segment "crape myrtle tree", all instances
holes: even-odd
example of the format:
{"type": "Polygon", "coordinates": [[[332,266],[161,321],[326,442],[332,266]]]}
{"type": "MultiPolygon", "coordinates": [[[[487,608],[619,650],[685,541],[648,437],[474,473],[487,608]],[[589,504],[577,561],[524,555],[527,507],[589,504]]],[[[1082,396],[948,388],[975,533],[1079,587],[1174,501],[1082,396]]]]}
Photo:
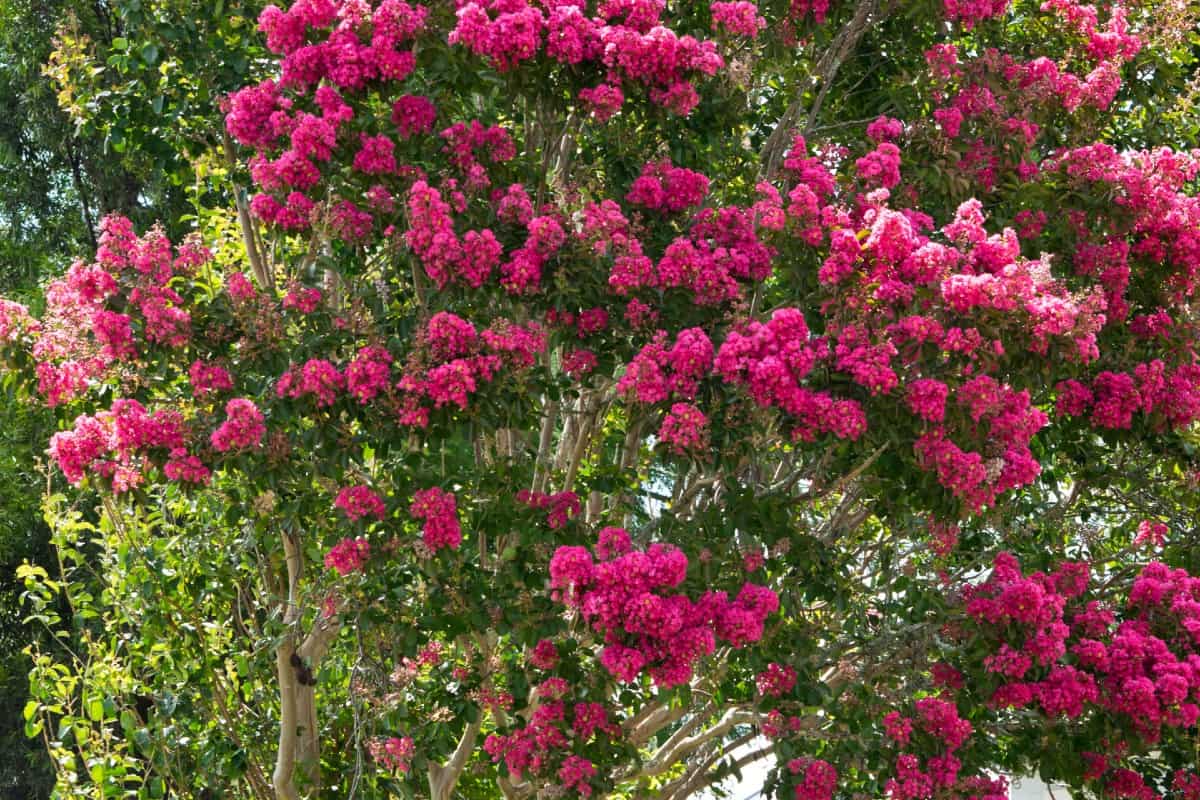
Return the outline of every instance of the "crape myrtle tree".
{"type": "Polygon", "coordinates": [[[758,760],[772,765],[766,793],[779,798],[1004,798],[1004,774],[1038,772],[1083,796],[1199,798],[1200,562],[1194,536],[1200,379],[1193,300],[1200,274],[1200,221],[1187,104],[1171,105],[1187,78],[1195,10],[1186,4],[1003,0],[664,3],[658,0],[439,2],[302,0],[261,14],[270,75],[227,97],[224,123],[254,186],[240,244],[199,234],[178,241],[110,215],[95,253],[46,287],[44,313],[0,305],[0,337],[12,378],[61,416],[48,453],[69,489],[46,497],[62,569],[23,571],[34,616],[73,643],[72,659],[38,655],[26,730],[48,743],[64,797],[695,797],[758,760]]]}

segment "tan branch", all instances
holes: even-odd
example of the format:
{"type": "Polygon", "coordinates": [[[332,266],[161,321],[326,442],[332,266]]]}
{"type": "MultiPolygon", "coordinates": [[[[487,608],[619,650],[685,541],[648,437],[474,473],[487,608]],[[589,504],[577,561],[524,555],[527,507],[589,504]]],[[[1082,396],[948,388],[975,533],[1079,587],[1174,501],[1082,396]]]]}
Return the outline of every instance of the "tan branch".
{"type": "Polygon", "coordinates": [[[294,781],[298,737],[297,698],[298,676],[292,661],[296,654],[294,627],[299,618],[298,592],[302,568],[302,558],[298,543],[286,530],[282,535],[284,551],[287,587],[282,616],[285,631],[276,648],[276,668],[280,697],[280,728],[276,761],[272,782],[277,800],[300,800],[294,781]]]}
{"type": "MultiPolygon", "coordinates": [[[[252,271],[264,290],[272,290],[274,286],[273,275],[267,270],[259,248],[254,226],[241,186],[231,179],[243,242],[252,271]]],[[[227,131],[223,136],[224,154],[228,169],[232,172],[236,168],[237,160],[233,145],[227,131]]]]}

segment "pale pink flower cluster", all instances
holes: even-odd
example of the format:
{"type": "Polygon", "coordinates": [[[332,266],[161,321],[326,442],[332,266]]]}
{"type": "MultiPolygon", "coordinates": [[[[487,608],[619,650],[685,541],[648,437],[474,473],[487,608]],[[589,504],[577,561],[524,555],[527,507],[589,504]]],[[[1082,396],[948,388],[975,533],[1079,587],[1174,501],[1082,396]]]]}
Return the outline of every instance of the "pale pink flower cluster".
{"type": "Polygon", "coordinates": [[[39,391],[51,407],[79,398],[110,373],[118,362],[129,361],[156,345],[174,349],[187,345],[191,336],[191,315],[183,309],[184,299],[167,284],[174,275],[187,275],[212,257],[195,239],[184,240],[176,249],[157,227],[138,238],[129,219],[114,215],[103,219],[95,264],[74,263],[63,278],[51,282],[46,289],[46,311],[40,323],[31,319],[14,304],[4,307],[0,322],[0,340],[13,338],[17,331],[34,334],[30,352],[37,364],[39,391]],[[121,312],[106,307],[113,298],[122,295],[121,312]],[[135,342],[135,331],[144,341],[135,342]]]}

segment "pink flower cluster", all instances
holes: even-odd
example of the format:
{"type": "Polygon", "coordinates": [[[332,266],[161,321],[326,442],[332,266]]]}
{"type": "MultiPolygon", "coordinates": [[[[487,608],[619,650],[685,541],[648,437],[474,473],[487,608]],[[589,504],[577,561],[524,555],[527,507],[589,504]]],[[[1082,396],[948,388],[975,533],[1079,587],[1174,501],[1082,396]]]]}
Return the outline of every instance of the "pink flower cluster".
{"type": "Polygon", "coordinates": [[[322,300],[322,292],[315,288],[294,288],[286,294],[282,303],[283,308],[297,311],[303,314],[311,314],[316,310],[322,300]]]}
{"type": "Polygon", "coordinates": [[[605,668],[622,682],[635,682],[645,670],[660,687],[682,685],[691,678],[697,661],[713,652],[718,638],[738,647],[761,639],[766,617],[779,609],[778,596],[770,589],[747,582],[733,601],[723,592],[707,591],[697,602],[676,591],[687,575],[688,558],[681,551],[667,544],[652,544],[645,551],[633,550],[627,533],[620,529],[605,529],[602,544],[595,549],[601,560],[596,562],[587,547],[564,546],[557,549],[550,563],[551,586],[556,597],[570,608],[577,608],[592,627],[604,636],[605,646],[599,659],[605,668]]]}
{"type": "Polygon", "coordinates": [[[107,480],[115,493],[122,493],[143,484],[147,468],[160,465],[168,479],[196,483],[207,483],[210,472],[196,457],[187,453],[187,436],[182,417],[177,411],[164,409],[150,413],[137,400],[119,399],[114,401],[110,409],[91,416],[80,415],[71,430],[57,432],[50,440],[49,453],[65,476],[73,484],[78,485],[90,474],[107,480]]]}
{"type": "Polygon", "coordinates": [[[557,648],[551,640],[547,639],[541,639],[533,649],[528,660],[531,666],[538,669],[545,670],[553,670],[559,661],[559,656],[557,648]]]}
{"type": "Polygon", "coordinates": [[[961,425],[980,439],[980,445],[998,453],[995,457],[986,460],[980,452],[964,450],[949,437],[946,426],[938,425],[920,436],[913,445],[922,466],[937,474],[939,482],[975,511],[994,502],[1000,493],[1029,484],[1041,471],[1029,448],[1032,438],[1048,421],[1046,414],[1032,404],[1028,390],[1018,392],[986,375],[980,375],[959,386],[954,393],[958,412],[971,420],[961,425]]]}
{"type": "MultiPolygon", "coordinates": [[[[357,175],[391,175],[402,171],[395,157],[395,144],[387,135],[355,132],[347,124],[356,114],[342,94],[353,97],[370,87],[382,87],[404,79],[415,69],[415,57],[408,45],[425,29],[428,9],[399,0],[384,0],[374,8],[347,0],[314,2],[299,0],[285,11],[270,5],[260,14],[259,27],[266,34],[268,47],[280,56],[280,82],[269,80],[234,93],[227,102],[226,128],[235,140],[257,151],[250,164],[252,177],[263,192],[252,199],[251,209],[257,216],[284,229],[303,230],[327,214],[336,235],[351,241],[364,239],[374,227],[374,217],[348,201],[333,199],[326,204],[313,199],[320,181],[337,177],[337,170],[320,166],[354,151],[350,160],[357,175]]],[[[394,117],[403,139],[433,124],[424,105],[398,102],[394,117]]]]}
{"type": "Polygon", "coordinates": [[[667,445],[669,450],[676,455],[696,454],[703,453],[708,447],[709,436],[708,427],[708,419],[700,410],[690,403],[675,403],[664,417],[658,432],[658,440],[667,445]]]}
{"type": "Polygon", "coordinates": [[[361,404],[367,404],[381,394],[386,393],[391,387],[390,370],[392,356],[386,349],[376,346],[368,346],[360,349],[353,360],[345,367],[344,374],[347,392],[358,399],[361,404]]]}
{"type": "MultiPolygon", "coordinates": [[[[441,131],[439,135],[446,143],[441,150],[449,156],[450,162],[465,174],[468,188],[482,190],[490,186],[490,179],[481,161],[480,156],[495,165],[512,160],[516,155],[516,148],[508,131],[500,126],[485,127],[477,120],[471,120],[469,124],[459,122],[441,131]]],[[[452,187],[457,184],[448,181],[447,186],[452,187]]]]}
{"type": "Polygon", "coordinates": [[[1169,530],[1167,525],[1161,522],[1148,520],[1143,520],[1138,524],[1137,534],[1134,540],[1134,544],[1162,547],[1165,543],[1167,534],[1169,530]]]}
{"type": "Polygon", "coordinates": [[[338,395],[345,388],[345,376],[330,362],[323,359],[310,359],[297,369],[293,366],[276,381],[276,393],[278,397],[300,398],[306,396],[314,396],[317,408],[323,408],[333,405],[338,395]]]}
{"type": "Polygon", "coordinates": [[[758,15],[758,8],[754,3],[747,0],[738,0],[734,2],[724,2],[720,0],[710,3],[710,9],[712,16],[712,26],[715,31],[722,28],[734,34],[751,38],[755,38],[767,25],[766,20],[758,15]]]}
{"type": "Polygon", "coordinates": [[[453,283],[479,288],[484,284],[501,261],[503,249],[491,230],[469,231],[460,239],[454,228],[451,206],[443,200],[442,195],[423,181],[417,181],[410,191],[408,203],[410,228],[405,234],[405,241],[421,261],[427,275],[441,288],[453,283]]]}
{"type": "Polygon", "coordinates": [[[553,531],[563,528],[571,518],[579,514],[581,506],[578,496],[574,492],[566,491],[552,494],[548,494],[526,490],[522,490],[515,495],[518,502],[536,509],[545,509],[547,513],[547,524],[553,531]]]}
{"type": "Polygon", "coordinates": [[[969,30],[982,21],[1002,15],[1006,11],[1010,0],[944,0],[944,8],[946,16],[961,23],[963,27],[969,30]]]}
{"type": "Polygon", "coordinates": [[[411,761],[415,753],[415,745],[412,737],[403,737],[378,738],[368,741],[368,749],[373,759],[387,769],[404,773],[408,773],[411,767],[411,761]]]}
{"type": "MultiPolygon", "coordinates": [[[[715,74],[724,64],[713,43],[679,35],[661,23],[660,16],[663,6],[654,0],[600,3],[597,17],[586,16],[582,5],[571,3],[546,6],[546,10],[522,0],[501,4],[470,1],[458,5],[456,25],[449,35],[449,44],[462,46],[483,57],[499,71],[511,70],[542,53],[559,64],[574,65],[593,62],[606,69],[605,89],[619,94],[623,82],[637,83],[651,89],[651,100],[678,114],[687,115],[699,101],[692,81],[715,74]]],[[[751,23],[758,29],[752,8],[749,21],[742,6],[750,3],[730,3],[731,9],[713,14],[739,30],[751,23]]]]}
{"type": "Polygon", "coordinates": [[[423,370],[414,368],[402,376],[396,387],[403,393],[400,423],[425,428],[429,419],[429,408],[424,404],[431,400],[435,409],[452,403],[462,409],[467,409],[469,397],[486,384],[495,380],[506,368],[514,372],[528,369],[536,363],[537,356],[546,350],[548,340],[544,329],[536,322],[518,325],[502,318],[496,319],[491,327],[479,333],[469,321],[448,312],[438,312],[419,335],[419,340],[432,360],[440,362],[423,370]]]}
{"type": "Polygon", "coordinates": [[[890,142],[885,141],[878,144],[877,148],[856,161],[857,174],[866,186],[881,186],[887,188],[892,188],[899,184],[901,179],[900,170],[900,150],[896,145],[890,142]]]}
{"type": "Polygon", "coordinates": [[[462,540],[462,533],[457,514],[457,505],[455,495],[438,487],[417,491],[408,511],[414,518],[423,520],[423,542],[434,552],[445,547],[457,550],[462,540]]]}
{"type": "Polygon", "coordinates": [[[866,417],[860,404],[852,399],[836,400],[827,393],[810,390],[800,384],[828,351],[825,341],[811,336],[803,315],[797,308],[776,309],[766,324],[753,321],[730,333],[720,347],[715,360],[715,371],[728,383],[746,387],[750,395],[760,406],[780,408],[795,419],[793,437],[808,441],[823,433],[832,433],[839,438],[856,439],[866,430],[866,417]]]}
{"type": "Polygon", "coordinates": [[[834,766],[822,759],[802,758],[788,761],[788,771],[800,778],[794,790],[794,800],[832,800],[837,785],[838,773],[834,766]]]}
{"type": "Polygon", "coordinates": [[[650,209],[674,213],[700,205],[709,193],[709,180],[703,174],[673,165],[668,161],[645,163],[640,175],[633,183],[625,199],[630,203],[650,209]]]}
{"type": "MultiPolygon", "coordinates": [[[[916,701],[914,717],[903,716],[895,711],[885,716],[883,722],[888,738],[902,748],[909,749],[914,730],[919,730],[933,742],[933,748],[938,754],[926,758],[923,766],[920,759],[916,754],[901,752],[896,758],[894,768],[896,774],[884,784],[887,795],[895,800],[919,800],[930,797],[940,791],[966,788],[974,784],[959,779],[961,761],[954,755],[969,739],[973,731],[972,725],[960,716],[954,702],[937,697],[926,697],[916,701]]],[[[966,792],[952,796],[967,796],[966,792]]]]}
{"type": "Polygon", "coordinates": [[[0,341],[13,343],[26,333],[35,333],[41,325],[30,315],[27,306],[0,297],[0,341]]]}
{"type": "Polygon", "coordinates": [[[386,507],[382,498],[367,486],[356,485],[342,488],[335,499],[334,506],[342,510],[351,521],[357,521],[365,517],[369,516],[382,520],[386,513],[386,507]]]}
{"type": "Polygon", "coordinates": [[[1146,743],[1154,745],[1168,728],[1185,730],[1200,721],[1200,579],[1157,562],[1149,564],[1134,581],[1123,614],[1083,599],[1090,583],[1087,565],[1066,563],[1050,576],[1040,572],[1022,574],[1019,562],[1007,552],[997,556],[991,577],[982,586],[965,588],[966,610],[995,650],[983,663],[987,674],[994,675],[991,704],[996,707],[1037,707],[1047,717],[1078,718],[1089,712],[1108,715],[1146,743]]]}
{"type": "Polygon", "coordinates": [[[527,774],[556,775],[564,788],[585,797],[590,796],[593,790],[588,781],[596,775],[596,769],[589,760],[570,752],[574,747],[588,744],[599,731],[612,738],[619,734],[619,728],[609,720],[607,711],[603,705],[593,702],[567,702],[572,689],[565,679],[554,677],[545,680],[535,688],[535,699],[527,725],[507,735],[495,733],[488,736],[483,746],[494,762],[503,762],[510,776],[518,779],[527,774]]]}
{"type": "Polygon", "coordinates": [[[232,377],[226,369],[216,364],[207,364],[200,360],[195,360],[189,369],[189,377],[194,396],[201,397],[211,392],[230,391],[233,387],[232,377]]]}
{"type": "Polygon", "coordinates": [[[591,761],[581,756],[571,755],[565,758],[558,772],[558,776],[564,788],[568,790],[577,792],[581,797],[590,797],[593,791],[591,785],[587,782],[596,775],[596,770],[591,761]]]}
{"type": "Polygon", "coordinates": [[[5,307],[0,323],[0,339],[14,338],[17,331],[32,334],[33,342],[30,352],[36,362],[39,390],[50,407],[76,399],[111,372],[116,363],[130,360],[152,346],[179,348],[190,342],[191,316],[182,308],[185,299],[167,284],[174,275],[188,275],[211,258],[211,253],[191,237],[175,248],[157,227],[139,238],[127,218],[109,215],[102,222],[95,264],[74,263],[63,278],[51,282],[46,289],[46,312],[39,323],[14,304],[5,307]],[[105,307],[117,297],[121,312],[105,307]]]}
{"type": "Polygon", "coordinates": [[[1100,371],[1088,385],[1073,379],[1062,382],[1056,387],[1059,393],[1057,409],[1059,415],[1088,416],[1092,425],[1098,428],[1127,429],[1132,427],[1136,418],[1147,419],[1154,427],[1185,428],[1200,418],[1200,363],[1186,363],[1173,370],[1159,359],[1135,365],[1133,372],[1100,371]]]}
{"type": "Polygon", "coordinates": [[[617,386],[618,391],[641,403],[651,404],[661,402],[673,395],[688,399],[694,398],[699,388],[699,381],[708,375],[713,365],[713,346],[706,333],[701,328],[688,328],[679,333],[673,346],[667,348],[667,331],[657,331],[652,342],[644,347],[627,367],[617,386]]]}
{"type": "Polygon", "coordinates": [[[359,537],[354,539],[345,538],[327,552],[324,561],[326,568],[334,569],[343,577],[363,569],[370,554],[370,544],[365,538],[359,537]]]}
{"type": "Polygon", "coordinates": [[[260,445],[266,431],[263,415],[252,401],[244,398],[236,398],[228,401],[225,406],[226,420],[211,434],[211,445],[218,451],[222,452],[242,450],[260,445]]]}
{"type": "Polygon", "coordinates": [[[759,694],[768,697],[779,698],[788,693],[795,687],[797,680],[797,673],[793,667],[772,662],[765,671],[759,673],[755,678],[755,684],[759,694]]]}

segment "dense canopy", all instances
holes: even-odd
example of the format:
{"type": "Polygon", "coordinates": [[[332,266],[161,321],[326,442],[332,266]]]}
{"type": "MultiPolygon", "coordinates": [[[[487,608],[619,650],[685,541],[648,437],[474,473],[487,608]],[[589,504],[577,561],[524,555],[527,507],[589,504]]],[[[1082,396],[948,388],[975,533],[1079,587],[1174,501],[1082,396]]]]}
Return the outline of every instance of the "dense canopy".
{"type": "Polygon", "coordinates": [[[32,305],[0,299],[0,356],[12,387],[56,415],[44,509],[59,559],[21,570],[33,619],[58,633],[34,654],[26,730],[48,744],[60,797],[697,798],[758,761],[771,765],[764,796],[801,800],[1006,798],[1006,776],[1037,774],[1083,797],[1200,800],[1200,537],[1197,533],[1200,235],[1192,71],[1200,6],[1181,2],[1026,0],[670,2],[663,0],[298,0],[287,8],[201,10],[146,0],[121,7],[145,40],[118,36],[106,61],[79,27],[62,29],[47,70],[79,128],[194,181],[191,211],[149,226],[114,213],[98,222],[95,247],[52,278],[32,305]],[[193,15],[195,35],[160,36],[193,15]]]}

